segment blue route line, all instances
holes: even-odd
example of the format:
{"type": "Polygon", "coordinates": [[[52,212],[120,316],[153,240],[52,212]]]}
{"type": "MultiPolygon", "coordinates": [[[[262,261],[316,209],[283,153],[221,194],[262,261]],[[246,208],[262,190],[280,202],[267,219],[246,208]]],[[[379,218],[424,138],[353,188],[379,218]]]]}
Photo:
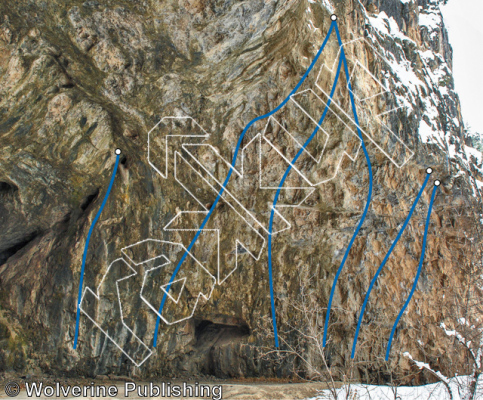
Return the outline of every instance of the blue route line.
{"type": "Polygon", "coordinates": [[[430,173],[427,173],[425,180],[416,198],[404,223],[397,235],[385,257],[378,269],[370,284],[363,303],[361,311],[359,317],[352,348],[351,358],[354,359],[358,336],[364,313],[365,309],[371,293],[373,287],[378,277],[390,256],[393,250],[397,244],[410,220],[415,209],[425,188],[430,176],[430,173]]]}
{"type": "Polygon", "coordinates": [[[365,220],[371,202],[373,183],[372,167],[368,153],[364,143],[355,105],[354,97],[349,78],[349,74],[347,62],[344,51],[339,31],[336,25],[336,32],[341,51],[341,56],[343,60],[345,71],[353,113],[357,128],[358,134],[360,138],[363,151],[368,165],[369,181],[369,190],[366,204],[360,221],[351,239],[348,247],[345,253],[341,263],[335,275],[329,299],[327,311],[324,328],[323,343],[323,347],[326,347],[327,338],[327,334],[330,317],[331,307],[336,285],[346,261],[349,253],[358,234],[365,220]]]}
{"type": "Polygon", "coordinates": [[[387,361],[389,357],[393,338],[397,326],[399,321],[407,307],[412,297],[417,286],[425,255],[428,230],[430,222],[430,218],[433,204],[438,188],[439,187],[435,185],[433,189],[432,196],[429,204],[423,240],[420,260],[417,272],[411,291],[394,324],[390,335],[387,347],[385,359],[387,361]]]}
{"type": "Polygon", "coordinates": [[[167,294],[177,274],[188,254],[196,242],[206,224],[222,196],[231,176],[236,163],[237,156],[244,137],[249,128],[256,122],[272,115],[281,109],[289,100],[292,95],[297,92],[297,91],[305,80],[319,58],[327,43],[333,29],[337,29],[337,25],[335,21],[332,21],[327,35],[321,47],[317,53],[309,67],[296,86],[283,101],[280,105],[270,112],[261,116],[257,117],[249,122],[242,132],[238,140],[231,165],[232,165],[223,184],[221,189],[218,194],[208,213],[204,219],[193,239],[180,260],[172,275],[164,294],[159,308],[153,340],[153,347],[156,347],[157,338],[160,321],[160,316],[164,307],[165,302],[167,298],[167,294]]]}
{"type": "Polygon", "coordinates": [[[111,178],[106,194],[100,208],[93,221],[90,227],[87,237],[84,250],[81,269],[79,287],[78,294],[77,311],[75,333],[74,344],[73,348],[76,349],[77,345],[79,331],[80,313],[80,305],[82,293],[82,289],[87,255],[90,238],[94,228],[106,204],[112,188],[116,175],[120,158],[119,153],[116,158],[114,169],[111,178]]]}
{"type": "Polygon", "coordinates": [[[287,177],[293,166],[311,141],[314,138],[323,122],[329,109],[337,84],[342,66],[342,58],[340,58],[333,86],[332,85],[331,93],[323,113],[316,127],[313,132],[293,159],[282,178],[278,187],[273,203],[270,218],[269,225],[268,248],[268,264],[269,278],[271,302],[272,322],[274,331],[275,343],[275,347],[279,347],[276,319],[273,284],[272,265],[272,230],[275,208],[283,185],[287,177]]]}

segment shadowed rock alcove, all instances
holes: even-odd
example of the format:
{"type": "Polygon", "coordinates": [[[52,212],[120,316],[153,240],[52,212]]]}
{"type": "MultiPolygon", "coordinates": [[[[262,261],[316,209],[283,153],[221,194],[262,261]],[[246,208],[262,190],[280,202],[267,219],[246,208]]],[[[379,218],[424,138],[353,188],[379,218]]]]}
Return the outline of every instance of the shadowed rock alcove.
{"type": "Polygon", "coordinates": [[[237,344],[250,335],[250,329],[246,321],[229,319],[228,321],[222,318],[216,318],[212,320],[204,319],[199,319],[195,320],[195,334],[196,342],[195,347],[200,358],[200,372],[219,377],[225,377],[230,376],[235,373],[238,369],[235,365],[231,365],[234,359],[232,356],[235,350],[237,344]]]}

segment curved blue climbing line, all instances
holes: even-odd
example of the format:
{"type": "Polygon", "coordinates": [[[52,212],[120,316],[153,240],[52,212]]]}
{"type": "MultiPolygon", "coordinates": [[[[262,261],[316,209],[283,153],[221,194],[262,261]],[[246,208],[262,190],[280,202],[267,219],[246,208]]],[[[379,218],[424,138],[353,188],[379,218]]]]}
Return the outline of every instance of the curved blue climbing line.
{"type": "Polygon", "coordinates": [[[116,159],[114,168],[108,188],[103,201],[100,208],[95,217],[89,229],[84,249],[80,278],[78,293],[77,309],[76,322],[74,344],[73,348],[76,349],[78,338],[79,331],[80,313],[80,305],[82,293],[84,274],[89,243],[90,241],[91,235],[98,220],[106,204],[110,194],[116,175],[120,158],[120,154],[116,155],[116,159]]]}
{"type": "Polygon", "coordinates": [[[423,240],[421,253],[420,260],[418,268],[414,282],[410,293],[406,301],[396,319],[391,332],[388,343],[386,353],[385,360],[387,361],[389,357],[393,338],[397,326],[399,321],[407,307],[416,289],[424,260],[426,248],[426,244],[428,231],[433,204],[438,188],[435,184],[432,194],[428,209],[423,240]]]}
{"type": "Polygon", "coordinates": [[[361,311],[359,317],[352,348],[351,358],[354,359],[358,336],[363,317],[366,306],[370,296],[370,294],[375,283],[382,270],[402,235],[410,220],[430,177],[430,173],[427,173],[425,180],[417,196],[403,225],[399,231],[389,250],[386,255],[378,269],[370,284],[363,303],[361,311]]]}
{"type": "Polygon", "coordinates": [[[339,31],[336,25],[336,32],[341,51],[341,55],[344,64],[345,72],[353,114],[357,127],[357,131],[361,141],[361,145],[365,156],[368,167],[369,179],[369,189],[366,204],[361,218],[350,241],[341,263],[336,273],[332,286],[328,304],[324,327],[323,342],[323,347],[326,347],[327,338],[327,334],[330,317],[331,307],[338,279],[341,273],[354,242],[365,220],[371,202],[372,194],[373,182],[372,165],[370,161],[369,155],[365,146],[361,131],[355,104],[353,93],[350,82],[347,62],[344,51],[339,31]]]}
{"type": "Polygon", "coordinates": [[[156,347],[158,331],[161,318],[160,318],[170,287],[189,252],[192,248],[200,235],[202,230],[208,221],[222,196],[231,176],[236,163],[237,156],[244,137],[249,128],[256,122],[272,115],[281,109],[289,100],[292,95],[296,93],[318,60],[326,45],[333,29],[337,29],[336,21],[332,21],[328,33],[314,59],[296,86],[282,102],[282,103],[273,110],[261,116],[255,118],[249,122],[240,135],[234,152],[233,159],[231,164],[233,168],[229,170],[226,178],[219,192],[208,213],[201,224],[197,232],[181,258],[172,275],[166,289],[158,311],[158,313],[153,340],[153,347],[156,347]]]}
{"type": "Polygon", "coordinates": [[[269,279],[271,303],[272,322],[274,331],[275,343],[275,347],[279,347],[276,319],[273,284],[272,263],[272,231],[274,215],[277,202],[282,188],[287,177],[293,166],[311,141],[313,140],[324,120],[331,104],[333,95],[335,91],[341,70],[342,64],[342,58],[339,58],[339,63],[334,81],[328,101],[318,124],[309,138],[308,138],[289,165],[281,180],[274,198],[270,216],[269,225],[268,248],[268,265],[269,279]]]}

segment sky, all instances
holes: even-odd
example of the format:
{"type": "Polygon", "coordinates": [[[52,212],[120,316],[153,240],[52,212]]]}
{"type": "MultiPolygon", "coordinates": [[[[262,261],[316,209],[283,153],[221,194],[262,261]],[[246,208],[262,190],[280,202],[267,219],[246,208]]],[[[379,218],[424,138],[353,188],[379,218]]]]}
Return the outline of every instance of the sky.
{"type": "Polygon", "coordinates": [[[478,132],[483,137],[483,102],[481,98],[483,94],[483,0],[449,0],[447,5],[442,7],[443,18],[449,34],[449,40],[453,50],[453,73],[455,81],[455,88],[460,97],[462,114],[466,127],[470,127],[470,132],[478,132]]]}

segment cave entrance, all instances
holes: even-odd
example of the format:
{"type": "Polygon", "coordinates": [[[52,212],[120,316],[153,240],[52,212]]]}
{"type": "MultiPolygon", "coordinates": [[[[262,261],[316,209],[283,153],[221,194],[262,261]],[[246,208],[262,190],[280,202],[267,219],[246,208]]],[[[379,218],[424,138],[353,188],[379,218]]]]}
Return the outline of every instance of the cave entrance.
{"type": "Polygon", "coordinates": [[[247,324],[243,322],[239,324],[233,325],[217,323],[207,320],[202,320],[195,324],[196,347],[206,347],[221,346],[232,343],[241,341],[245,337],[250,336],[250,330],[247,324]]]}
{"type": "Polygon", "coordinates": [[[243,321],[236,324],[216,323],[209,320],[199,320],[195,322],[195,334],[196,342],[195,347],[201,359],[200,372],[219,377],[225,377],[226,373],[221,366],[228,360],[224,360],[229,354],[233,355],[231,351],[232,345],[241,341],[250,335],[250,329],[247,323],[243,321]]]}

